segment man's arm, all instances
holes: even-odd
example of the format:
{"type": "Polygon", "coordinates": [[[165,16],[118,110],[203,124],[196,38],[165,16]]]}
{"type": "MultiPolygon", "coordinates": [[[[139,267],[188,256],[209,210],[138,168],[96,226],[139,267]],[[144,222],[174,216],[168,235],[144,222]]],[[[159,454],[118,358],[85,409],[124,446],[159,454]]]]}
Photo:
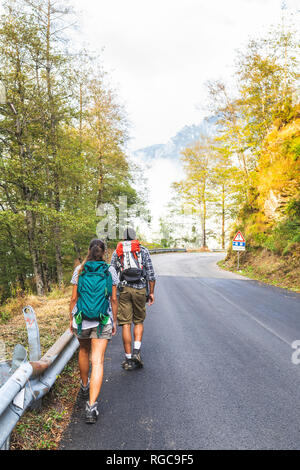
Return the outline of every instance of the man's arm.
{"type": "Polygon", "coordinates": [[[147,279],[149,283],[149,298],[148,305],[151,306],[154,302],[154,292],[156,280],[156,278],[152,262],[149,251],[145,247],[145,254],[144,267],[145,265],[147,279]]]}
{"type": "Polygon", "coordinates": [[[149,298],[148,305],[151,306],[154,302],[154,294],[155,282],[157,281],[149,281],[149,288],[150,290],[149,294],[149,298]]]}
{"type": "Polygon", "coordinates": [[[110,261],[111,266],[113,266],[118,273],[118,269],[117,256],[116,251],[114,251],[112,255],[111,262],[110,261]]]}

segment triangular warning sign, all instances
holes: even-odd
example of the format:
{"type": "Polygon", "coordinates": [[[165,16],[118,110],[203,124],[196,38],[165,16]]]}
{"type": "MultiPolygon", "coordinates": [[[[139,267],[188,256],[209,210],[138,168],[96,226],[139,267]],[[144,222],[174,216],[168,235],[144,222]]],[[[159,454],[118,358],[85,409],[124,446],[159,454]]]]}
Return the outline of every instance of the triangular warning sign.
{"type": "Polygon", "coordinates": [[[233,241],[244,242],[245,242],[245,240],[241,232],[242,231],[238,231],[233,240],[233,241]]]}

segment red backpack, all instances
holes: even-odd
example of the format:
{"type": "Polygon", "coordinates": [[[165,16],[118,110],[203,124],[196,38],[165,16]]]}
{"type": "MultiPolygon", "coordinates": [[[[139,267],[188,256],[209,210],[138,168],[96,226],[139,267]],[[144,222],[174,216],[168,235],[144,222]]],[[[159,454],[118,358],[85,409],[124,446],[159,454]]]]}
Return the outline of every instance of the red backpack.
{"type": "Polygon", "coordinates": [[[127,283],[135,283],[141,281],[144,277],[144,271],[142,263],[141,249],[140,244],[138,240],[130,240],[128,241],[119,242],[116,249],[118,260],[120,275],[120,281],[127,283]]]}

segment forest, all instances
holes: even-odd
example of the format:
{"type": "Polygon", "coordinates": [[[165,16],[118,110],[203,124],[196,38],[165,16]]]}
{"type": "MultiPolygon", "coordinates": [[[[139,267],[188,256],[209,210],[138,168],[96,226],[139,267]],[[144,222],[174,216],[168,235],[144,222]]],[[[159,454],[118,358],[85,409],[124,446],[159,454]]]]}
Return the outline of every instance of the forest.
{"type": "Polygon", "coordinates": [[[172,217],[161,221],[162,228],[169,237],[170,243],[196,243],[205,251],[209,239],[216,238],[223,249],[229,249],[228,258],[232,256],[231,241],[238,229],[246,236],[248,254],[255,254],[262,249],[279,257],[293,253],[297,259],[299,276],[300,236],[300,114],[298,81],[299,77],[299,43],[296,30],[283,19],[282,23],[271,30],[262,38],[251,39],[246,48],[238,51],[236,56],[234,76],[229,84],[219,80],[211,80],[206,83],[208,118],[216,123],[214,135],[199,135],[199,140],[182,151],[184,178],[173,185],[177,196],[169,206],[170,213],[174,218],[189,209],[195,220],[200,222],[199,237],[193,231],[183,240],[176,239],[172,217]],[[212,220],[217,228],[213,233],[207,226],[212,220]]]}
{"type": "MultiPolygon", "coordinates": [[[[62,287],[69,279],[75,260],[81,261],[99,220],[96,210],[100,204],[109,202],[117,207],[120,196],[126,196],[129,206],[143,202],[143,197],[135,188],[135,173],[125,149],[129,134],[126,112],[110,82],[99,57],[88,51],[79,49],[73,40],[76,18],[72,9],[64,2],[53,0],[6,0],[0,20],[0,81],[2,88],[0,107],[0,303],[19,294],[33,292],[42,295],[49,293],[54,286],[62,287]]],[[[211,234],[207,228],[207,220],[214,220],[218,228],[215,236],[223,249],[227,248],[230,238],[238,228],[245,234],[249,249],[263,248],[282,257],[292,252],[299,254],[300,238],[300,112],[297,87],[298,69],[298,45],[296,31],[284,21],[262,38],[251,39],[247,47],[237,52],[234,75],[230,84],[218,79],[207,81],[207,117],[215,120],[215,136],[200,136],[197,142],[182,151],[183,179],[174,184],[177,195],[177,208],[171,207],[168,223],[172,224],[172,213],[180,212],[183,205],[188,205],[200,222],[201,236],[199,247],[206,248],[211,234]]],[[[168,240],[160,240],[163,247],[177,242],[169,225],[168,240]]],[[[162,232],[166,231],[166,221],[162,221],[162,232]]]]}
{"type": "Polygon", "coordinates": [[[94,236],[97,222],[96,208],[102,203],[117,204],[120,195],[126,196],[129,207],[140,200],[132,184],[133,174],[124,148],[128,137],[126,113],[115,91],[111,88],[99,58],[85,50],[77,50],[70,39],[76,19],[72,10],[64,2],[37,0],[9,0],[4,3],[4,12],[0,19],[0,80],[2,87],[2,101],[0,111],[0,303],[23,292],[35,292],[39,295],[47,294],[54,285],[60,287],[67,281],[74,266],[74,259],[81,260],[85,255],[87,245],[94,236]]]}

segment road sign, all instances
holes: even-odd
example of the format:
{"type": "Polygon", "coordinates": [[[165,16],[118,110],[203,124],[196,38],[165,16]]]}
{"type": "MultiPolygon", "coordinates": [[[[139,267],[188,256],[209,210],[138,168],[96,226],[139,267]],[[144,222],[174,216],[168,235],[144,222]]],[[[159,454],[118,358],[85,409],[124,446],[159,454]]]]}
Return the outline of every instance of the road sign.
{"type": "Polygon", "coordinates": [[[238,231],[235,236],[232,242],[232,249],[233,251],[237,251],[238,258],[237,259],[237,268],[239,271],[239,261],[240,251],[245,251],[245,246],[246,242],[245,239],[242,234],[241,231],[238,231]]]}
{"type": "Polygon", "coordinates": [[[245,239],[242,234],[241,231],[238,231],[233,240],[235,242],[245,242],[245,239]]]}
{"type": "Polygon", "coordinates": [[[245,246],[246,242],[245,239],[242,234],[241,231],[238,231],[234,238],[232,242],[232,250],[235,251],[245,251],[245,246]]]}
{"type": "Polygon", "coordinates": [[[232,244],[232,250],[235,251],[245,251],[245,242],[237,242],[233,241],[232,244]]]}

